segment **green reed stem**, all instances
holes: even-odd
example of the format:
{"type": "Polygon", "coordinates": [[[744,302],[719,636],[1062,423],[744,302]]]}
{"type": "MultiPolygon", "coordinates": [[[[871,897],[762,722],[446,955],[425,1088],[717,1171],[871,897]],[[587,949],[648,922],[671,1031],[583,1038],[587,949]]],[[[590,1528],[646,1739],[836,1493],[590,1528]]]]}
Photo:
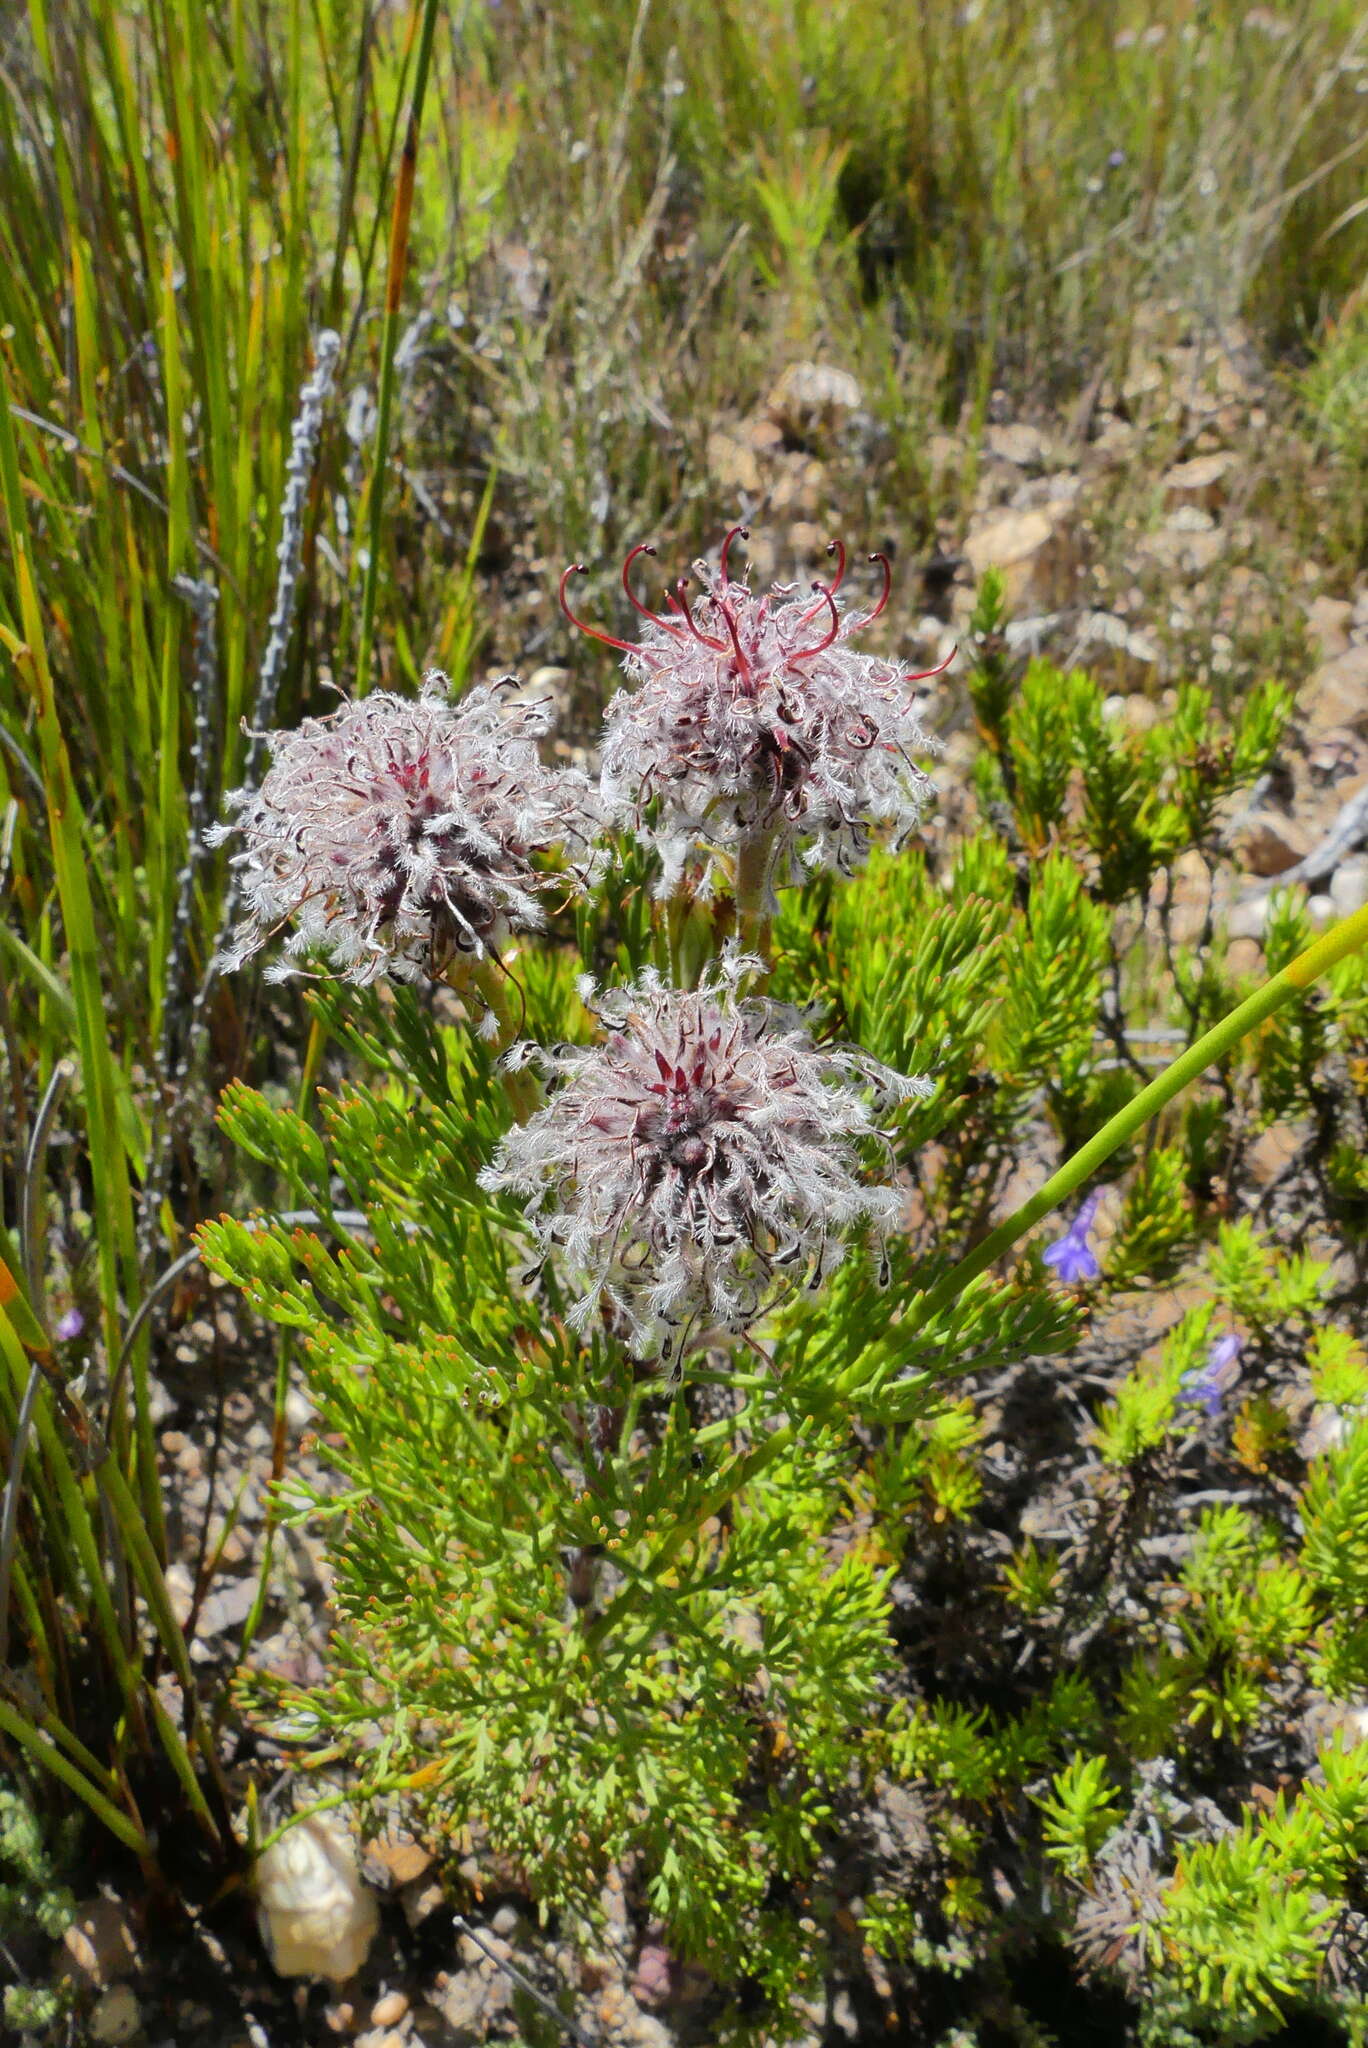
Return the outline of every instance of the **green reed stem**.
{"type": "MultiPolygon", "coordinates": [[[[456,973],[448,976],[450,984],[461,992],[461,980],[467,977],[496,1019],[499,1030],[490,1050],[499,1054],[506,1052],[520,1035],[524,1021],[510,999],[510,990],[514,985],[507,971],[494,959],[486,957],[477,961],[462,964],[456,973]]],[[[541,1105],[541,1092],[536,1076],[530,1068],[505,1068],[500,1069],[500,1078],[516,1122],[524,1125],[541,1105]]]]}
{"type": "Polygon", "coordinates": [[[369,688],[379,576],[386,471],[392,411],[399,315],[408,260],[410,222],[415,186],[418,140],[427,86],[439,0],[422,0],[421,21],[415,8],[419,39],[415,73],[392,210],[373,467],[368,498],[368,552],[356,662],[356,690],[363,695],[369,688]]]}
{"type": "Polygon", "coordinates": [[[775,856],[775,832],[772,828],[743,838],[737,852],[734,883],[737,936],[744,951],[759,957],[767,969],[771,960],[771,920],[765,905],[770,900],[770,879],[775,856]]]}
{"type": "Polygon", "coordinates": [[[1246,1036],[1347,956],[1368,942],[1368,905],[1330,929],[1181,1054],[1084,1145],[1045,1184],[952,1269],[916,1305],[920,1320],[954,1304],[973,1280],[1011,1249],[1037,1222],[1086,1182],[1107,1158],[1129,1140],[1186,1087],[1230,1051],[1246,1036]]]}
{"type": "Polygon", "coordinates": [[[111,1833],[145,1863],[152,1861],[151,1843],[145,1833],[98,1790],[51,1741],[0,1699],[0,1731],[20,1746],[41,1766],[64,1783],[111,1833]]]}

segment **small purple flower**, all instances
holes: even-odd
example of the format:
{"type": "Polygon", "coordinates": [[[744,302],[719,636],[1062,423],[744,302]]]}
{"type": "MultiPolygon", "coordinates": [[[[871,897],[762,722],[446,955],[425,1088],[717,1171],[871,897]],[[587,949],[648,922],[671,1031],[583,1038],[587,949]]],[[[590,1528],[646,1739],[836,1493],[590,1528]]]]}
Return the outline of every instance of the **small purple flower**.
{"type": "Polygon", "coordinates": [[[1042,1254],[1044,1262],[1053,1268],[1057,1278],[1068,1285],[1099,1279],[1101,1269],[1097,1258],[1088,1242],[1088,1234],[1093,1224],[1101,1198],[1100,1190],[1089,1196],[1081,1206],[1072,1224],[1063,1236],[1053,1242],[1042,1254]]]}
{"type": "Polygon", "coordinates": [[[1178,1396],[1180,1403],[1200,1406],[1209,1417],[1219,1413],[1223,1398],[1237,1376],[1242,1340],[1237,1334],[1228,1332],[1213,1343],[1204,1366],[1186,1373],[1180,1382],[1178,1396]]]}
{"type": "Polygon", "coordinates": [[[71,1307],[56,1322],[54,1332],[57,1339],[64,1342],[72,1341],[81,1335],[85,1326],[85,1320],[79,1308],[71,1307]]]}

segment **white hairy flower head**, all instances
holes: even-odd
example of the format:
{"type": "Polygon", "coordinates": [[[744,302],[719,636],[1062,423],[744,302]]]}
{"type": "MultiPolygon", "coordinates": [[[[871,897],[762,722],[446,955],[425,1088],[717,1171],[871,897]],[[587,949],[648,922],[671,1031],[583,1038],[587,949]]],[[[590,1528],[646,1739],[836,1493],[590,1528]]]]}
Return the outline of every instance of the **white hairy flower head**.
{"type": "Polygon", "coordinates": [[[212,829],[211,844],[237,833],[244,844],[233,858],[246,911],[219,964],[236,968],[288,924],[284,960],[267,973],[283,979],[297,955],[319,952],[348,980],[367,984],[385,975],[409,981],[440,972],[453,957],[497,951],[511,930],[535,928],[544,921],[538,896],[566,883],[566,875],[534,866],[532,855],[575,841],[586,847],[598,824],[597,801],[582,773],[544,767],[536,743],[550,727],[545,704],[509,700],[513,680],[474,687],[453,704],[445,676],[432,671],[413,700],[381,691],[265,738],[273,758],[259,789],[239,789],[226,800],[236,820],[212,829]]]}
{"type": "Polygon", "coordinates": [[[880,1137],[868,1102],[930,1092],[929,1083],[898,1077],[858,1051],[816,1047],[795,1011],[739,992],[739,984],[761,963],[730,948],[693,993],[672,990],[650,969],[631,988],[582,992],[608,1034],[601,1044],[527,1050],[559,1085],[525,1127],[512,1129],[482,1180],[486,1188],[524,1194],[543,1258],[557,1246],[586,1285],[571,1319],[582,1327],[602,1301],[621,1316],[640,1355],[671,1358],[680,1328],[699,1323],[739,1332],[774,1301],[784,1283],[808,1274],[814,1286],[839,1263],[856,1228],[884,1237],[898,1224],[902,1199],[892,1183],[870,1184],[860,1173],[866,1142],[880,1137]]]}
{"type": "Polygon", "coordinates": [[[561,581],[561,605],[576,627],[620,649],[634,689],[619,692],[607,709],[602,749],[602,794],[611,819],[652,837],[662,860],[661,893],[675,889],[687,860],[698,850],[735,856],[747,844],[766,848],[765,909],[773,911],[773,888],[800,879],[803,866],[850,872],[867,857],[872,828],[887,825],[899,839],[916,825],[933,785],[911,756],[929,744],[915,717],[911,686],[924,678],[887,659],[855,651],[852,638],[879,617],[887,602],[892,576],[886,556],[870,555],[883,569],[883,590],[870,611],[848,612],[840,592],[847,558],[842,543],[830,543],[836,573],[829,584],[777,585],[761,596],[728,572],[728,551],[745,528],[734,528],[724,542],[717,571],[701,560],[693,568],[703,594],[691,603],[685,578],[665,597],[669,615],[652,614],[633,594],[628,578],[634,561],[654,548],[633,547],[623,567],[624,590],[645,621],[638,645],[613,639],[575,617],[565,600],[569,569],[561,581]],[[654,823],[644,822],[654,798],[654,823]]]}

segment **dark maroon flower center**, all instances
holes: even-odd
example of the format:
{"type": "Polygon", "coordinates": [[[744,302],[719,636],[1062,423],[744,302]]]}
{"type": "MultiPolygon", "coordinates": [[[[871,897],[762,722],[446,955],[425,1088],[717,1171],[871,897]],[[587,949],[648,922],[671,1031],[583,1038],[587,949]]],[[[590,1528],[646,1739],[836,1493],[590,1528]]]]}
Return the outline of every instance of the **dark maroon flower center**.
{"type": "Polygon", "coordinates": [[[658,1078],[646,1084],[646,1092],[655,1099],[638,1117],[637,1132],[675,1168],[690,1179],[717,1158],[715,1142],[708,1134],[720,1123],[737,1121],[740,1111],[712,1069],[707,1047],[699,1047],[690,1058],[674,1062],[658,1049],[653,1052],[658,1078]]]}

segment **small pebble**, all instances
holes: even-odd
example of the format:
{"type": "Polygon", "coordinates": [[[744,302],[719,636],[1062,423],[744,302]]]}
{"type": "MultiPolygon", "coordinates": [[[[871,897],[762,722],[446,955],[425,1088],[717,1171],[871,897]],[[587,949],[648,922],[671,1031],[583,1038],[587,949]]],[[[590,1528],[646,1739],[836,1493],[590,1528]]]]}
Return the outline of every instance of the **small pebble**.
{"type": "Polygon", "coordinates": [[[81,1905],[74,1923],[66,1929],[63,1937],[68,1970],[93,1988],[104,1988],[136,1968],[138,1956],[132,1916],[120,1901],[98,1898],[81,1905]]]}
{"type": "Polygon", "coordinates": [[[1340,863],[1330,881],[1329,894],[1337,917],[1348,917],[1368,902],[1368,856],[1357,854],[1340,863]]]}
{"type": "Polygon", "coordinates": [[[370,2017],[373,2027],[394,2027],[408,2012],[409,2001],[405,1993],[400,1990],[392,1990],[378,1998],[372,2008],[370,2017]]]}
{"type": "Polygon", "coordinates": [[[496,1934],[503,1937],[511,1937],[518,1929],[521,1917],[516,1907],[510,1904],[505,1904],[497,1909],[492,1918],[491,1925],[496,1934]]]}
{"type": "Polygon", "coordinates": [[[88,2029],[91,2040],[100,2044],[119,2044],[129,2042],[140,2030],[142,2022],[139,2004],[135,1995],[126,1984],[119,1983],[112,1986],[102,1994],[91,2013],[88,2029]]]}
{"type": "Polygon", "coordinates": [[[415,1929],[425,1920],[443,1908],[446,1902],[442,1885],[434,1879],[424,1878],[402,1886],[398,1895],[410,1928],[415,1929]]]}

